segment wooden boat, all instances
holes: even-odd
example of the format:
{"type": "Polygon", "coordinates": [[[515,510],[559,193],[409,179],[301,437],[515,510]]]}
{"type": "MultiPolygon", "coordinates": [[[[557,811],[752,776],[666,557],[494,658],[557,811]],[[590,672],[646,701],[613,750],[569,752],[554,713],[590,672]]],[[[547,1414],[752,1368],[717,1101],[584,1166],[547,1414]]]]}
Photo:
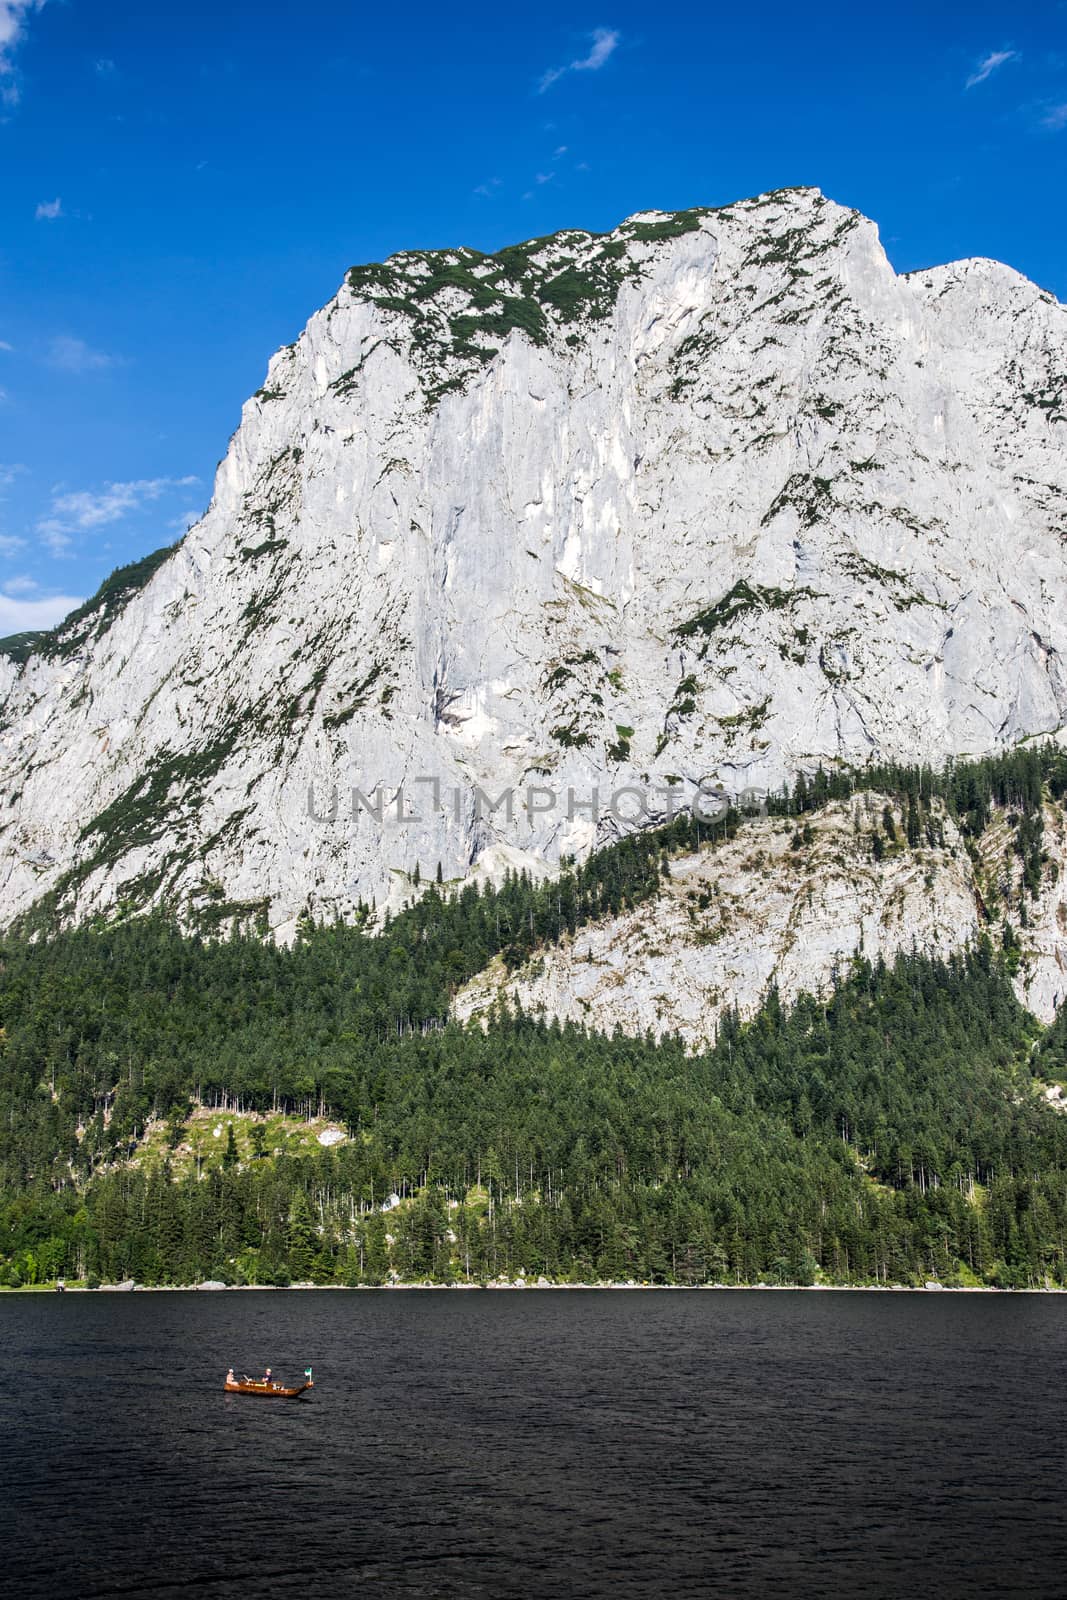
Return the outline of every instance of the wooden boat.
{"type": "Polygon", "coordinates": [[[287,1386],[265,1379],[255,1380],[245,1377],[239,1380],[228,1375],[224,1383],[224,1390],[229,1393],[251,1394],[271,1398],[296,1398],[315,1386],[309,1368],[305,1380],[299,1386],[287,1386]]]}

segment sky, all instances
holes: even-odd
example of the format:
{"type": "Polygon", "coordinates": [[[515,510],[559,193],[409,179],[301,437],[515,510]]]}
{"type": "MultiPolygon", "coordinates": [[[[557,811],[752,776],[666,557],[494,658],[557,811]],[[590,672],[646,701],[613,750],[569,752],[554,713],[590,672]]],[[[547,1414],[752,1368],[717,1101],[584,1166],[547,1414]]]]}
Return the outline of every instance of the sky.
{"type": "Polygon", "coordinates": [[[467,244],[484,250],[572,226],[604,231],[639,209],[718,205],[781,186],[810,184],[873,218],[897,271],[976,254],[1004,260],[1067,302],[1067,0],[828,3],[646,5],[578,0],[536,7],[408,3],[373,8],[331,0],[184,0],[0,0],[0,634],[52,625],[117,567],[176,539],[209,502],[214,469],[270,358],[336,290],[348,266],[406,248],[467,244]]]}

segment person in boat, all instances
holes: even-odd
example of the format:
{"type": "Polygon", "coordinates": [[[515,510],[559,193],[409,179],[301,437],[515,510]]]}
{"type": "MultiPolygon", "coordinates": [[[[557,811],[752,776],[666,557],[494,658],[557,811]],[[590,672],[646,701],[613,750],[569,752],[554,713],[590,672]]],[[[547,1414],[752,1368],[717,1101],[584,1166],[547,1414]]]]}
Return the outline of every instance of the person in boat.
{"type": "Polygon", "coordinates": [[[225,1380],[227,1384],[232,1384],[236,1382],[233,1367],[231,1366],[228,1371],[225,1380]]]}
{"type": "Polygon", "coordinates": [[[272,1369],[268,1366],[265,1371],[264,1384],[269,1387],[272,1386],[272,1369]]]}

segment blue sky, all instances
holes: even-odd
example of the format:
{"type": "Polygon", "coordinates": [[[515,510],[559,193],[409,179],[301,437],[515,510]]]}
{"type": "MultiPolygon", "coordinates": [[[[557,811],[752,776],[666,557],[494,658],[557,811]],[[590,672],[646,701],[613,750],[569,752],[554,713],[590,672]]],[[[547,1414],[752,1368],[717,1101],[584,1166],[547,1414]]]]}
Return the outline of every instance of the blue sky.
{"type": "Polygon", "coordinates": [[[349,264],[408,247],[466,243],[484,249],[570,225],[605,230],[634,210],[722,203],[782,185],[811,184],[872,216],[899,271],[971,254],[1000,257],[1067,300],[1067,3],[947,3],[660,5],[431,6],[417,1],[373,9],[331,0],[189,0],[180,6],[130,0],[0,0],[0,633],[50,624],[117,566],[174,539],[208,500],[215,465],[270,357],[335,290],[349,264]]]}

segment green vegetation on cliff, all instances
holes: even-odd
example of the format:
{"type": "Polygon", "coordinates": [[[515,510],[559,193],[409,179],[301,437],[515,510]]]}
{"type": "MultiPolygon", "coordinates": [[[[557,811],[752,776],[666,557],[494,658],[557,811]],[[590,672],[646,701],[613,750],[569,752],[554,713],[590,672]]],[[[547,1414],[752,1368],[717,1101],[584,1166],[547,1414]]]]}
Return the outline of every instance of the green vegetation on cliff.
{"type": "Polygon", "coordinates": [[[136,561],[115,569],[92,596],[67,616],[52,630],[23,632],[0,640],[0,652],[20,666],[34,654],[64,659],[75,654],[87,644],[100,637],[111,625],[133,596],[146,586],[159,568],[179,548],[180,542],[161,548],[136,561]]]}

